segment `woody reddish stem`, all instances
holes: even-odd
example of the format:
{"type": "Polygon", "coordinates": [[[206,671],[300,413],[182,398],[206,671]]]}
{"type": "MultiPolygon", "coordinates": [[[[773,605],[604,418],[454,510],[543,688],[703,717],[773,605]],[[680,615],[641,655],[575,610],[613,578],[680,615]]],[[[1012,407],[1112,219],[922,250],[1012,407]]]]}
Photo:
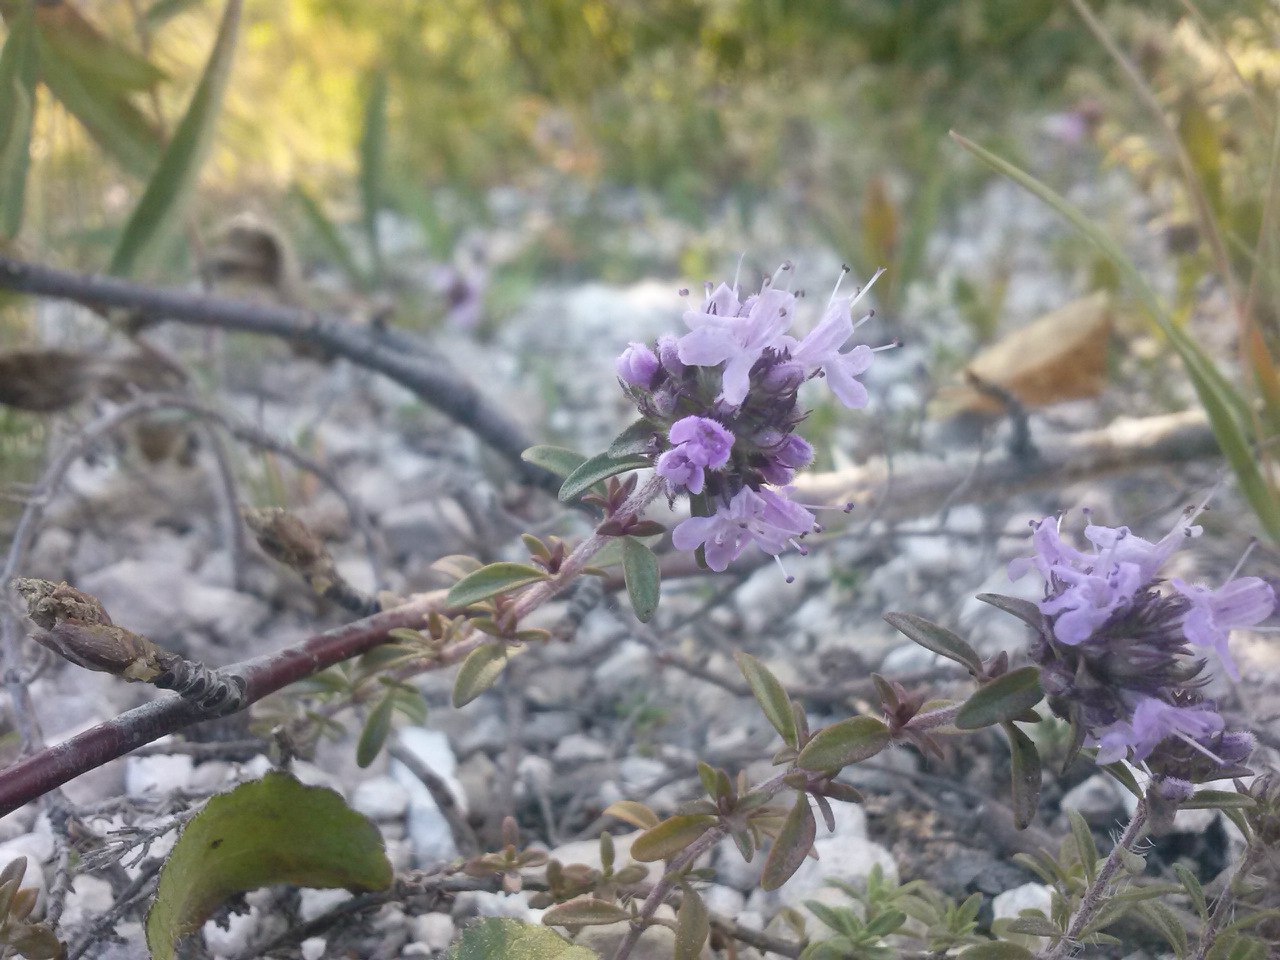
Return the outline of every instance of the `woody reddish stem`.
{"type": "MultiPolygon", "coordinates": [[[[517,621],[568,587],[574,578],[580,574],[594,556],[613,538],[596,532],[577,546],[564,560],[555,576],[538,582],[520,595],[515,602],[513,613],[517,621]]],[[[609,519],[624,520],[638,518],[649,504],[657,498],[663,488],[663,480],[655,475],[637,489],[609,519]]]]}
{"type": "MultiPolygon", "coordinates": [[[[122,756],[136,748],[216,715],[195,703],[180,697],[165,697],[126,712],[54,746],[35,753],[0,772],[0,817],[78,776],[122,756]]],[[[216,672],[218,676],[241,678],[245,685],[244,708],[299,680],[312,676],[335,664],[356,657],[385,642],[390,629],[418,626],[431,610],[439,607],[440,597],[429,593],[385,612],[316,635],[290,648],[225,667],[216,672]]],[[[445,651],[440,663],[454,663],[474,646],[468,639],[445,651]]]]}

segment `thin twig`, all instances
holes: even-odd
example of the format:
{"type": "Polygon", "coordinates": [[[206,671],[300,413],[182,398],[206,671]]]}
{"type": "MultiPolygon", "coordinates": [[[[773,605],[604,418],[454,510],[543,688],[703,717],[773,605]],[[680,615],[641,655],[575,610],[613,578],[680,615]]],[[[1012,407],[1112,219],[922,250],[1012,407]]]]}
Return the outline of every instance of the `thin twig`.
{"type": "Polygon", "coordinates": [[[1249,847],[1219,896],[1201,932],[1197,948],[1192,960],[1205,960],[1215,941],[1222,924],[1235,900],[1233,889],[1236,881],[1246,878],[1262,857],[1262,847],[1258,844],[1254,844],[1249,847]]]}
{"type": "Polygon", "coordinates": [[[480,852],[480,844],[447,783],[414,753],[397,740],[391,744],[388,751],[391,758],[400,763],[421,782],[428,791],[448,824],[456,849],[461,856],[470,858],[480,852]]]}
{"type": "Polygon", "coordinates": [[[417,396],[475,434],[514,467],[518,480],[551,491],[559,490],[561,478],[521,460],[521,453],[532,444],[524,431],[496,407],[442,357],[428,355],[420,342],[400,332],[364,327],[339,316],[288,307],[192,293],[170,288],[156,288],[119,279],[72,272],[0,255],[0,288],[72,301],[93,308],[120,308],[132,311],[141,319],[159,322],[167,321],[275,337],[312,346],[383,374],[414,392],[417,396]]]}

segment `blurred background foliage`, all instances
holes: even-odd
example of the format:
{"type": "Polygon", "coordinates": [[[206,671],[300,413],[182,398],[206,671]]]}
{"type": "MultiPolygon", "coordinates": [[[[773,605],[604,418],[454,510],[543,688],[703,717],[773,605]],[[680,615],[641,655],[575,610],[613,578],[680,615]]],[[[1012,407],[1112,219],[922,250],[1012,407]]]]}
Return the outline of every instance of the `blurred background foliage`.
{"type": "MultiPolygon", "coordinates": [[[[436,247],[447,248],[461,227],[491,215],[494,188],[515,188],[563,201],[547,264],[587,275],[636,275],[651,263],[602,265],[591,261],[593,217],[603,192],[642,190],[662,211],[697,226],[726,208],[747,219],[762,201],[784,204],[791,220],[868,263],[889,248],[910,248],[966,186],[947,128],[1006,146],[1016,157],[1021,120],[1085,107],[1117,125],[1107,162],[1124,162],[1154,181],[1160,159],[1134,128],[1114,67],[1066,3],[1057,0],[249,0],[216,147],[202,173],[205,214],[226,210],[228,201],[279,210],[291,187],[322,200],[331,215],[355,218],[361,144],[374,77],[385,77],[385,161],[380,200],[432,228],[427,231],[436,247]]],[[[41,9],[41,89],[32,146],[36,186],[28,201],[28,237],[66,262],[93,265],[137,196],[198,78],[217,28],[220,6],[210,0],[65,1],[41,9]]],[[[1226,101],[1240,98],[1213,45],[1175,2],[1109,3],[1101,10],[1128,46],[1138,50],[1157,89],[1192,103],[1201,124],[1235,120],[1226,101]]],[[[1209,0],[1197,12],[1233,54],[1264,103],[1276,87],[1276,12],[1264,0],[1209,0]]],[[[1256,123],[1219,131],[1220,141],[1250,136],[1256,123]]],[[[7,23],[20,0],[0,2],[7,23]]],[[[887,250],[901,258],[920,258],[910,249],[887,250]]]]}

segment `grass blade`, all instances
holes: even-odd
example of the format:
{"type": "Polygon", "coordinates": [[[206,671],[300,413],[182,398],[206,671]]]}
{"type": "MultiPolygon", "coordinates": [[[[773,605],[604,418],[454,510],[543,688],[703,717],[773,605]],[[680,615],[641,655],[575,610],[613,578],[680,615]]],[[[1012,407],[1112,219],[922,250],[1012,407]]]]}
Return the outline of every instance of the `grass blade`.
{"type": "Polygon", "coordinates": [[[37,46],[32,8],[28,6],[11,22],[9,34],[0,53],[0,240],[8,240],[16,236],[21,226],[29,161],[29,150],[35,110],[35,88],[37,76],[37,46]]]}
{"type": "Polygon", "coordinates": [[[228,0],[213,48],[203,75],[186,111],[125,228],[110,265],[110,272],[117,275],[135,275],[159,252],[168,229],[180,216],[194,189],[202,163],[211,143],[233,59],[242,5],[241,0],[228,0]]]}
{"type": "Polygon", "coordinates": [[[373,75],[366,103],[360,149],[360,185],[364,228],[367,236],[375,279],[381,276],[382,270],[377,215],[383,200],[383,176],[386,143],[387,77],[385,72],[379,71],[373,75]]]}

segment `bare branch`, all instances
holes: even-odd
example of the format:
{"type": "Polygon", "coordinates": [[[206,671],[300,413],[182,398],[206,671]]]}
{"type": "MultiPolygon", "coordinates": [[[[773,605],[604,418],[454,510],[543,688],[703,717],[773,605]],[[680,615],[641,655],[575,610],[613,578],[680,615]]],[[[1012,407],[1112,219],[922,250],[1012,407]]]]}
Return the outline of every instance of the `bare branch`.
{"type": "Polygon", "coordinates": [[[179,323],[277,337],[291,342],[307,344],[383,374],[414,392],[418,397],[469,430],[513,465],[520,481],[552,491],[558,490],[561,478],[521,460],[521,452],[533,444],[520,427],[496,407],[442,357],[429,354],[422,342],[399,331],[358,326],[339,316],[286,307],[192,293],[169,288],[157,288],[118,279],[73,272],[0,256],[0,288],[76,302],[91,308],[122,308],[144,320],[179,323]]]}

